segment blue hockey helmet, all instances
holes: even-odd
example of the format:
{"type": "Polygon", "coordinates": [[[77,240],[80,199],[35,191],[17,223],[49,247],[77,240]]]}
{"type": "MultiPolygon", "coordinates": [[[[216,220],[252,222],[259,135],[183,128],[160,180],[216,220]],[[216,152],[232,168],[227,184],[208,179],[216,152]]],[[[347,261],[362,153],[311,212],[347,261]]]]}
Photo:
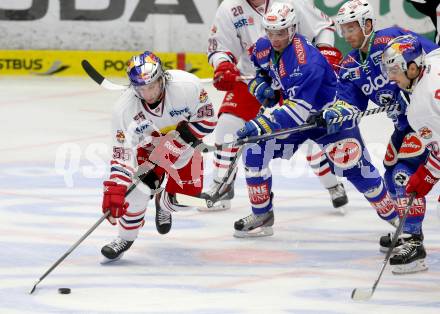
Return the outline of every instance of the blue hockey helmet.
{"type": "Polygon", "coordinates": [[[161,60],[153,53],[149,51],[146,51],[141,54],[136,56],[133,56],[128,63],[127,74],[129,78],[132,85],[137,86],[141,86],[149,84],[164,76],[164,72],[161,60]]]}
{"type": "Polygon", "coordinates": [[[408,63],[413,62],[418,66],[423,66],[423,60],[424,53],[421,44],[415,36],[409,34],[394,38],[388,43],[383,52],[382,59],[382,71],[384,74],[388,74],[391,72],[399,71],[406,72],[408,68],[408,63]]]}

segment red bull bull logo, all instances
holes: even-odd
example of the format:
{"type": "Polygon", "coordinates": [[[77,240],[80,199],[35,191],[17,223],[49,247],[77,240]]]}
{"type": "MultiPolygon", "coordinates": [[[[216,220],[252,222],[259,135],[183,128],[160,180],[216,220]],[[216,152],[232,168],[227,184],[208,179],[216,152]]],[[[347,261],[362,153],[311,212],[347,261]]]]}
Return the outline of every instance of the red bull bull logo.
{"type": "Polygon", "coordinates": [[[418,130],[419,136],[425,139],[429,139],[432,138],[432,132],[429,128],[425,127],[423,127],[418,130]]]}
{"type": "Polygon", "coordinates": [[[401,54],[402,54],[409,49],[410,49],[414,46],[410,43],[395,43],[391,45],[391,48],[395,51],[401,54]]]}

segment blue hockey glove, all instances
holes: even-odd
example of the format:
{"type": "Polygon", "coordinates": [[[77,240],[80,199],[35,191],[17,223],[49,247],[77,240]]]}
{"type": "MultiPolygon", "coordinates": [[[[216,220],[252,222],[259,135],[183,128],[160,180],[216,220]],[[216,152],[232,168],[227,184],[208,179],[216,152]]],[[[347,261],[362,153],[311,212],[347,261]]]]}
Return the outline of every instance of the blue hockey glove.
{"type": "Polygon", "coordinates": [[[330,124],[329,121],[335,118],[339,118],[352,115],[359,112],[358,109],[343,101],[339,100],[332,106],[328,108],[323,111],[323,118],[325,119],[327,126],[327,133],[330,134],[336,133],[346,129],[350,129],[355,127],[358,123],[360,119],[352,119],[344,121],[337,123],[330,124]]]}
{"type": "Polygon", "coordinates": [[[264,115],[258,115],[257,117],[245,123],[245,126],[236,133],[239,139],[240,139],[252,136],[258,136],[264,134],[268,134],[272,133],[277,130],[281,129],[280,125],[274,120],[272,116],[268,117],[264,115]]]}
{"type": "Polygon", "coordinates": [[[248,89],[251,94],[255,96],[260,103],[265,107],[271,108],[277,104],[279,100],[279,95],[276,91],[272,89],[270,85],[265,79],[263,75],[258,75],[249,82],[248,89]]]}
{"type": "Polygon", "coordinates": [[[387,117],[391,119],[394,124],[396,129],[400,130],[404,130],[409,124],[406,116],[407,106],[407,105],[409,101],[405,93],[401,91],[396,95],[395,99],[395,103],[399,105],[398,107],[391,111],[387,111],[387,117]]]}

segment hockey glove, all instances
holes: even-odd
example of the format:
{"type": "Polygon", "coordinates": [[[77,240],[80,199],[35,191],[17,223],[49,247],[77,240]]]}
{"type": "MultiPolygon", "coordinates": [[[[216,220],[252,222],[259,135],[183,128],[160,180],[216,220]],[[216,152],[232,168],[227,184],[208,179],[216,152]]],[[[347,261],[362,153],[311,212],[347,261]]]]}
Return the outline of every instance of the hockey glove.
{"type": "Polygon", "coordinates": [[[116,223],[115,217],[116,219],[124,215],[129,205],[125,200],[125,195],[127,191],[127,187],[124,185],[118,184],[112,181],[103,181],[104,188],[104,192],[102,206],[102,211],[104,214],[110,210],[110,214],[108,218],[109,222],[115,225],[116,223]]]}
{"type": "Polygon", "coordinates": [[[324,56],[333,69],[336,73],[339,73],[340,67],[339,65],[343,58],[343,56],[340,50],[335,47],[327,46],[320,46],[318,48],[323,56],[324,56]]]}
{"type": "Polygon", "coordinates": [[[423,165],[420,165],[417,170],[410,178],[407,184],[406,188],[406,192],[409,194],[415,192],[417,199],[426,196],[433,187],[440,179],[434,177],[430,171],[423,165]]]}
{"type": "Polygon", "coordinates": [[[326,128],[327,126],[326,122],[323,116],[323,110],[322,110],[318,112],[310,112],[310,114],[305,123],[312,124],[316,123],[317,126],[326,128]]]}
{"type": "Polygon", "coordinates": [[[231,91],[234,87],[240,75],[240,73],[236,65],[231,62],[226,62],[226,61],[219,64],[215,70],[214,75],[213,84],[215,88],[221,91],[231,91]]]}
{"type": "Polygon", "coordinates": [[[343,101],[339,100],[332,106],[328,108],[323,111],[323,118],[325,119],[327,126],[327,133],[330,134],[336,133],[346,129],[350,129],[356,127],[359,122],[360,118],[350,118],[345,121],[343,121],[336,123],[330,123],[331,120],[335,118],[342,118],[351,116],[359,112],[358,109],[343,101]]]}
{"type": "Polygon", "coordinates": [[[201,143],[201,139],[200,141],[192,132],[189,126],[190,122],[184,120],[180,122],[179,122],[176,128],[177,133],[178,132],[180,139],[184,141],[187,144],[195,148],[196,147],[201,143]]]}
{"type": "Polygon", "coordinates": [[[248,88],[250,93],[255,96],[262,106],[270,108],[275,106],[279,101],[279,93],[272,89],[269,83],[265,80],[264,76],[257,74],[257,76],[249,82],[248,88]]]}
{"type": "Polygon", "coordinates": [[[274,120],[272,116],[268,117],[264,115],[258,115],[257,117],[245,123],[245,126],[237,132],[238,139],[240,139],[252,136],[258,136],[264,134],[268,134],[272,133],[277,130],[281,129],[281,126],[274,120]]]}

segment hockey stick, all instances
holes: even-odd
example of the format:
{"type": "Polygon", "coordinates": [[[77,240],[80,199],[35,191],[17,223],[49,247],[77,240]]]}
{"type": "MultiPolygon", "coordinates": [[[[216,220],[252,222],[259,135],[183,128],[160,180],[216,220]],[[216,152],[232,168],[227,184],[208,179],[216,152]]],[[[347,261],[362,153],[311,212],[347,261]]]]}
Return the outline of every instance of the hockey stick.
{"type": "Polygon", "coordinates": [[[328,124],[334,124],[352,120],[361,118],[367,116],[380,113],[387,111],[391,111],[398,108],[400,104],[394,103],[393,104],[389,104],[382,107],[378,107],[360,112],[342,117],[334,118],[329,120],[328,124]]]}
{"type": "MultiPolygon", "coordinates": [[[[257,136],[253,136],[237,140],[233,142],[223,144],[223,147],[239,147],[248,143],[254,143],[271,139],[286,135],[290,135],[302,132],[319,127],[325,127],[325,122],[322,118],[310,123],[306,123],[302,125],[292,128],[280,130],[275,132],[257,136]]],[[[226,192],[220,193],[220,189],[223,188],[224,184],[229,181],[229,176],[233,173],[236,166],[236,159],[235,159],[228,170],[228,172],[222,180],[222,184],[213,195],[211,198],[206,198],[186,195],[177,193],[176,198],[178,203],[186,206],[203,207],[211,208],[226,192]]],[[[327,123],[332,124],[339,123],[343,121],[348,121],[383,112],[393,110],[398,107],[398,104],[390,104],[385,106],[372,109],[346,116],[332,119],[327,123]]]]}
{"type": "MultiPolygon", "coordinates": [[[[81,64],[84,70],[92,80],[93,80],[99,85],[109,90],[124,90],[130,86],[128,85],[123,85],[117,84],[112,82],[106,78],[101,74],[86,60],[81,60],[81,64]]],[[[238,76],[236,81],[244,81],[249,80],[254,78],[254,76],[238,76]]],[[[212,83],[214,79],[208,78],[199,80],[203,83],[212,83]]]]}
{"type": "MultiPolygon", "coordinates": [[[[31,290],[30,290],[29,294],[31,294],[35,291],[38,284],[45,278],[63,261],[99,226],[110,214],[110,211],[108,211],[102,215],[94,225],[76,242],[47,270],[35,283],[31,290]]],[[[146,167],[141,167],[135,177],[138,178],[134,183],[129,186],[125,195],[126,197],[135,189],[139,182],[143,180],[147,176],[149,172],[152,168],[146,167]]],[[[161,192],[164,188],[159,188],[150,192],[154,195],[161,192]]]]}
{"type": "MultiPolygon", "coordinates": [[[[248,143],[255,143],[261,141],[267,140],[278,137],[297,133],[312,129],[318,127],[325,127],[326,122],[322,119],[321,121],[317,121],[312,123],[306,123],[296,127],[277,131],[275,132],[262,135],[249,137],[237,140],[237,141],[227,144],[229,146],[239,146],[248,143]]],[[[398,104],[390,104],[385,106],[371,109],[342,117],[334,118],[328,121],[327,124],[334,124],[361,118],[367,116],[387,111],[391,111],[398,107],[398,104]]]]}
{"type": "Polygon", "coordinates": [[[229,190],[224,187],[231,183],[230,180],[236,170],[237,163],[240,158],[242,151],[242,147],[240,147],[235,156],[227,172],[222,179],[215,192],[208,198],[200,196],[191,196],[184,194],[176,193],[176,199],[179,204],[187,206],[198,207],[203,207],[212,208],[229,190]]]}
{"type": "Polygon", "coordinates": [[[318,123],[314,122],[315,123],[304,124],[294,128],[282,130],[268,134],[257,136],[248,137],[223,145],[227,147],[240,147],[233,161],[229,167],[228,171],[222,179],[221,183],[211,197],[208,198],[200,196],[192,196],[176,193],[176,199],[178,203],[185,206],[202,207],[212,208],[221,198],[225,194],[229,191],[227,189],[221,190],[227,185],[230,180],[230,178],[234,172],[243,148],[243,145],[247,143],[253,143],[274,138],[279,136],[288,135],[301,132],[318,127],[318,123]]]}
{"type": "Polygon", "coordinates": [[[407,216],[409,212],[416,195],[415,193],[411,193],[409,199],[408,204],[405,210],[397,228],[393,236],[391,244],[385,257],[380,271],[378,277],[371,288],[368,289],[364,288],[365,289],[356,288],[352,291],[351,298],[356,301],[366,301],[370,299],[373,295],[378,285],[382,275],[388,263],[399,236],[402,230],[407,216]]]}
{"type": "Polygon", "coordinates": [[[104,77],[86,60],[81,60],[81,64],[84,70],[92,80],[93,80],[99,85],[109,90],[124,90],[129,87],[128,86],[116,84],[110,81],[104,77]]]}

